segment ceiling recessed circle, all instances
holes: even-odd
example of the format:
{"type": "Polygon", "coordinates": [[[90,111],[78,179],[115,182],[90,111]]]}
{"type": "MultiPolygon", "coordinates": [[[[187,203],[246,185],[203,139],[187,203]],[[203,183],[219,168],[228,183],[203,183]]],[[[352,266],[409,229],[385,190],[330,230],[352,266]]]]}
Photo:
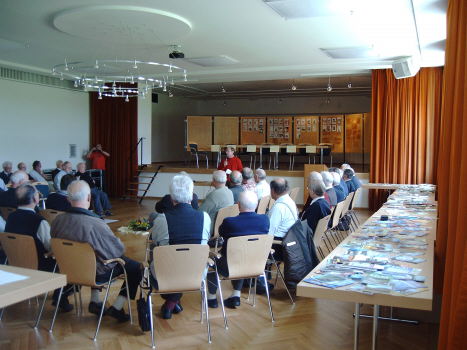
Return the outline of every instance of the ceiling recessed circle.
{"type": "Polygon", "coordinates": [[[87,6],[63,11],[56,14],[53,19],[53,24],[56,29],[73,36],[105,42],[117,43],[123,46],[154,45],[165,45],[172,44],[177,41],[186,36],[191,32],[191,25],[188,20],[176,14],[157,9],[136,6],[116,5],[103,5],[101,6],[87,6]]]}

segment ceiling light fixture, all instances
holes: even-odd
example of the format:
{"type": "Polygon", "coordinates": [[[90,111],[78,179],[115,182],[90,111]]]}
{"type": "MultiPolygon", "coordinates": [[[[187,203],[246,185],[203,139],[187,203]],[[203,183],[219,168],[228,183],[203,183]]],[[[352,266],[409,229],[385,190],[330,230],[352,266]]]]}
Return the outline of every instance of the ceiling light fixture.
{"type": "Polygon", "coordinates": [[[103,97],[118,97],[126,99],[132,97],[142,96],[146,94],[150,88],[159,87],[167,91],[166,87],[169,81],[172,86],[183,81],[187,81],[187,73],[186,69],[170,64],[161,63],[149,61],[131,60],[120,60],[116,59],[108,60],[98,60],[74,62],[69,62],[66,58],[64,63],[52,67],[52,75],[59,75],[61,80],[67,79],[73,80],[75,88],[81,87],[86,91],[100,91],[103,97]],[[131,87],[124,83],[129,82],[135,85],[136,79],[139,83],[138,87],[131,87]]]}
{"type": "Polygon", "coordinates": [[[292,83],[291,89],[292,91],[296,91],[297,87],[293,84],[292,83]]]}
{"type": "Polygon", "coordinates": [[[350,88],[348,89],[352,88],[352,84],[350,80],[349,81],[347,85],[347,88],[350,88]]]}
{"type": "Polygon", "coordinates": [[[173,94],[171,90],[169,90],[168,94],[169,98],[172,98],[173,96],[173,94]]]}
{"type": "Polygon", "coordinates": [[[226,93],[226,89],[224,87],[222,83],[221,87],[221,91],[222,93],[226,93]]]}
{"type": "Polygon", "coordinates": [[[329,75],[328,82],[327,89],[326,87],[327,92],[331,92],[333,88],[332,87],[330,79],[330,77],[329,75]]]}

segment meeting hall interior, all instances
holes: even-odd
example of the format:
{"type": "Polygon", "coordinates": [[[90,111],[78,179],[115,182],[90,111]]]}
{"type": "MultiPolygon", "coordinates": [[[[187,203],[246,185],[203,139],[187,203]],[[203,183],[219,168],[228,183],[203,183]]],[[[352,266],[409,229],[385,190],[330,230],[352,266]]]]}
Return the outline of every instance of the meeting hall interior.
{"type": "Polygon", "coordinates": [[[0,23],[0,350],[31,349],[337,349],[422,350],[467,349],[467,157],[467,0],[131,0],[1,0],[0,23]]]}

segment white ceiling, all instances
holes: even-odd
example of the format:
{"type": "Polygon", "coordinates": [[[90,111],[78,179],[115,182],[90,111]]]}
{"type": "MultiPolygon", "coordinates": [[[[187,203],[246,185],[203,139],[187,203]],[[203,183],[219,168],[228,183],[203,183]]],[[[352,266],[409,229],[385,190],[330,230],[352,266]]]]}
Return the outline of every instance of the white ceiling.
{"type": "Polygon", "coordinates": [[[102,59],[133,59],[172,63],[187,69],[190,85],[223,82],[292,79],[300,79],[318,76],[344,76],[366,73],[375,68],[388,68],[394,58],[418,55],[420,46],[422,67],[444,65],[444,53],[446,0],[283,0],[311,2],[321,16],[286,20],[261,0],[132,0],[130,5],[128,0],[0,0],[0,65],[50,74],[52,66],[65,62],[102,59]],[[204,67],[182,60],[169,60],[168,55],[173,44],[179,45],[187,58],[209,57],[225,55],[239,62],[223,66],[204,67]],[[322,49],[348,48],[343,52],[371,52],[372,56],[361,58],[332,58],[323,52],[322,49]]]}

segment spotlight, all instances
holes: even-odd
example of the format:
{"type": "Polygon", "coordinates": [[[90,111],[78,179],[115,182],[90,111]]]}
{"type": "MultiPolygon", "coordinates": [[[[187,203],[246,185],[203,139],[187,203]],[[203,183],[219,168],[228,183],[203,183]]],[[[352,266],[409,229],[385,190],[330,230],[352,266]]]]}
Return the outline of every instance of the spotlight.
{"type": "Polygon", "coordinates": [[[222,93],[226,93],[226,90],[222,84],[221,86],[221,91],[222,93]]]}
{"type": "Polygon", "coordinates": [[[98,60],[96,60],[94,68],[96,69],[100,69],[99,68],[98,60]]]}
{"type": "Polygon", "coordinates": [[[352,83],[349,81],[347,85],[347,88],[350,88],[348,89],[352,88],[352,83]]]}
{"type": "Polygon", "coordinates": [[[126,95],[125,102],[129,102],[129,98],[128,95],[126,95]]]}
{"type": "Polygon", "coordinates": [[[326,87],[327,92],[331,92],[333,88],[332,87],[330,79],[330,77],[329,75],[328,82],[327,89],[326,87]]]}
{"type": "Polygon", "coordinates": [[[138,68],[136,59],[135,58],[133,68],[136,69],[138,68]]]}
{"type": "Polygon", "coordinates": [[[78,86],[78,82],[76,79],[74,82],[74,87],[77,88],[78,86]]]}
{"type": "Polygon", "coordinates": [[[293,91],[294,91],[298,88],[293,84],[292,84],[291,89],[293,91]]]}
{"type": "Polygon", "coordinates": [[[65,59],[65,65],[64,70],[66,71],[70,70],[69,69],[66,58],[65,59]]]}
{"type": "Polygon", "coordinates": [[[171,97],[172,99],[173,95],[172,91],[169,90],[168,95],[170,99],[171,97]]]}

